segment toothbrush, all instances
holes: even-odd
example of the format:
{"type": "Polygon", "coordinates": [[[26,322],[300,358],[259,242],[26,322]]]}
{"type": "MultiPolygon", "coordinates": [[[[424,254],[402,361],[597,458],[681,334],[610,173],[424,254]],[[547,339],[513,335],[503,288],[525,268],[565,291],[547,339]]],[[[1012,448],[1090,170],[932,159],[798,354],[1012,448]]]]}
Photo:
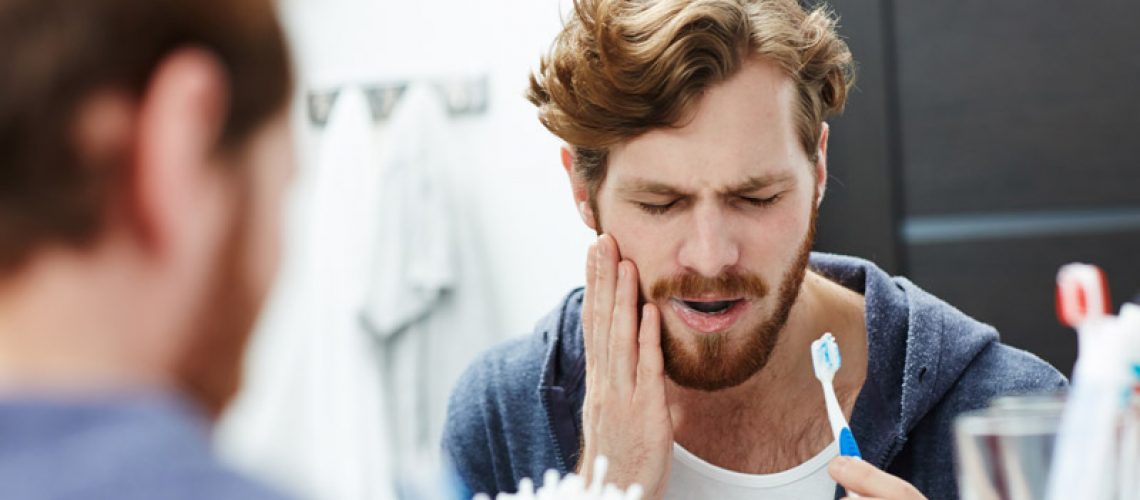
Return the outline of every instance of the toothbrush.
{"type": "Polygon", "coordinates": [[[834,437],[839,443],[841,456],[847,456],[861,459],[860,451],[837,400],[833,385],[834,376],[841,366],[841,358],[838,346],[833,335],[829,331],[811,344],[811,350],[814,372],[816,377],[822,385],[830,424],[834,437]]]}
{"type": "Polygon", "coordinates": [[[1047,486],[1047,499],[1054,500],[1077,498],[1099,499],[1111,497],[1110,486],[1116,486],[1113,450],[1118,439],[1118,419],[1125,406],[1124,389],[1128,387],[1131,379],[1124,354],[1125,349],[1118,319],[1110,315],[1108,291],[1103,271],[1096,266],[1084,264],[1069,264],[1061,267],[1057,276],[1057,299],[1058,315],[1062,322],[1078,330],[1078,358],[1057,434],[1047,486]]]}

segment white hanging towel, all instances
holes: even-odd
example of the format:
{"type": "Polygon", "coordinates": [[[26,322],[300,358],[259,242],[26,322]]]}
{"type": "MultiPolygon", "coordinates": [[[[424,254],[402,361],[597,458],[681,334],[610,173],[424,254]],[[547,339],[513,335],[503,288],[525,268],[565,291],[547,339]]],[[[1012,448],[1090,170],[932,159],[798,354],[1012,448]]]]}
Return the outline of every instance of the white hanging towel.
{"type": "Polygon", "coordinates": [[[287,226],[287,245],[281,279],[258,329],[248,357],[246,385],[241,398],[220,425],[218,440],[225,452],[247,468],[298,493],[317,500],[394,499],[389,441],[383,433],[387,426],[377,341],[364,331],[359,319],[359,307],[370,285],[367,270],[371,264],[378,217],[376,209],[380,192],[379,147],[365,97],[355,88],[346,88],[337,100],[318,144],[317,163],[301,167],[292,215],[287,226]]]}
{"type": "Polygon", "coordinates": [[[382,176],[377,207],[379,227],[367,291],[362,306],[362,317],[373,333],[384,339],[400,334],[430,313],[439,303],[441,296],[456,283],[456,258],[450,193],[444,180],[448,166],[447,116],[439,96],[428,86],[412,86],[402,97],[384,130],[386,136],[379,166],[382,176]]]}

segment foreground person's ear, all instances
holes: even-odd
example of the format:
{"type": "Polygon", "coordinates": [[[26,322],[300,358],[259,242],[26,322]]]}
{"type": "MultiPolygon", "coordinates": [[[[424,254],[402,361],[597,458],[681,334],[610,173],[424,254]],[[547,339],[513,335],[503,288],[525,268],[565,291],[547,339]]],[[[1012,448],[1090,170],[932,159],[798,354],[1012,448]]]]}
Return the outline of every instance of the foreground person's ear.
{"type": "Polygon", "coordinates": [[[174,233],[183,232],[179,227],[192,222],[195,218],[186,219],[185,214],[200,209],[202,201],[211,197],[206,192],[214,187],[212,171],[205,167],[213,161],[227,111],[228,87],[227,77],[221,62],[211,53],[198,49],[182,49],[168,56],[157,68],[139,103],[133,162],[129,174],[132,178],[128,218],[144,245],[160,250],[173,244],[174,233]]]}

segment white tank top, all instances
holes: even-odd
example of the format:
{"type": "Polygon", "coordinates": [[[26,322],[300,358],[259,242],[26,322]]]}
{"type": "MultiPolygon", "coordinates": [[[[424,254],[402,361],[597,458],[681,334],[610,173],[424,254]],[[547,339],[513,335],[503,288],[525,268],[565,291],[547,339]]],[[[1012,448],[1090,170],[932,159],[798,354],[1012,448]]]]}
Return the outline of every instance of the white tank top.
{"type": "Polygon", "coordinates": [[[787,470],[770,474],[749,474],[732,471],[708,463],[675,443],[669,482],[664,496],[665,500],[700,499],[741,500],[829,500],[834,498],[837,485],[827,472],[827,464],[838,455],[838,445],[834,442],[806,462],[787,470]]]}

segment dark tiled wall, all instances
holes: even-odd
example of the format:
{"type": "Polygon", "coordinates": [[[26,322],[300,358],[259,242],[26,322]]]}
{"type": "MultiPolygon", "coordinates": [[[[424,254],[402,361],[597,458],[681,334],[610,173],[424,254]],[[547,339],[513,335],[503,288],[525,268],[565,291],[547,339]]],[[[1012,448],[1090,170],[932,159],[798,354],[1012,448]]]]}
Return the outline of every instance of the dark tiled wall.
{"type": "Polygon", "coordinates": [[[833,3],[842,18],[842,30],[860,63],[860,80],[846,115],[833,123],[830,168],[834,179],[821,218],[818,249],[862,255],[910,278],[973,316],[997,326],[1009,343],[1031,350],[1068,372],[1076,355],[1074,333],[1056,324],[1053,299],[1054,276],[1058,265],[1076,260],[1101,264],[1108,273],[1117,305],[1140,289],[1140,163],[1135,152],[1140,143],[1140,35],[1134,24],[1140,17],[1140,2],[1097,0],[926,1],[842,0],[833,3]]]}

